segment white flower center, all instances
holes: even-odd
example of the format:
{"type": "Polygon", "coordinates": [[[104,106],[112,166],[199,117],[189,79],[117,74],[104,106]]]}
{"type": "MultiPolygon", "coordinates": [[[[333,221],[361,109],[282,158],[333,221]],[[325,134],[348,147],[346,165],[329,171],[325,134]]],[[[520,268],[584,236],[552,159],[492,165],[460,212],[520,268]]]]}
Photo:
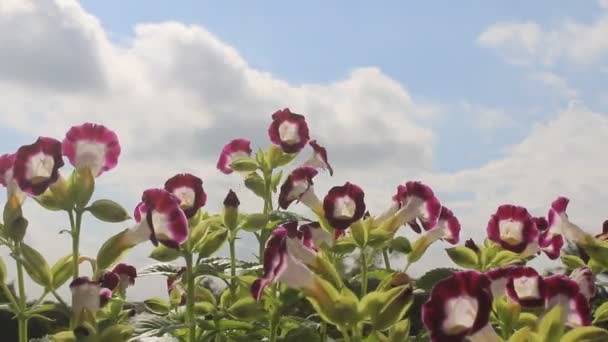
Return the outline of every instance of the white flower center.
{"type": "Polygon", "coordinates": [[[300,289],[305,288],[311,288],[314,283],[314,278],[311,270],[301,262],[297,260],[291,255],[288,253],[285,257],[285,264],[284,268],[278,276],[278,280],[284,283],[288,286],[292,288],[300,289]]]}
{"type": "Polygon", "coordinates": [[[79,141],[76,145],[76,154],[75,163],[77,168],[84,167],[90,168],[91,172],[95,177],[100,172],[104,164],[105,160],[106,146],[107,145],[91,141],[79,141]]]}
{"type": "Polygon", "coordinates": [[[188,187],[180,187],[173,190],[173,195],[180,199],[180,205],[182,209],[184,209],[191,208],[194,204],[195,197],[196,195],[194,191],[190,188],[188,187]]]}
{"type": "Polygon", "coordinates": [[[286,121],[279,125],[278,132],[279,130],[279,136],[281,141],[290,145],[296,144],[300,142],[299,129],[297,124],[286,121]]]}
{"type": "Polygon", "coordinates": [[[356,208],[356,204],[353,199],[348,196],[345,196],[336,198],[334,209],[333,216],[338,219],[350,219],[354,216],[356,208]]]}
{"type": "Polygon", "coordinates": [[[88,309],[91,313],[95,314],[99,310],[100,304],[100,286],[96,284],[90,284],[86,283],[78,286],[72,289],[72,309],[77,315],[81,313],[84,308],[88,309]]]}
{"type": "Polygon", "coordinates": [[[309,184],[307,180],[298,180],[292,183],[293,189],[289,192],[288,196],[288,200],[295,200],[300,198],[305,191],[309,189],[309,184]]]}
{"type": "Polygon", "coordinates": [[[39,152],[30,158],[27,164],[27,169],[26,176],[31,182],[35,184],[46,180],[51,177],[54,165],[54,161],[53,157],[42,152],[39,152]]]}
{"type": "Polygon", "coordinates": [[[155,209],[152,213],[152,221],[155,234],[158,240],[162,240],[171,239],[173,235],[169,229],[169,222],[166,215],[158,212],[155,209]]]}
{"type": "Polygon", "coordinates": [[[446,317],[442,325],[443,331],[448,335],[454,335],[459,334],[471,328],[475,322],[478,311],[478,302],[475,298],[465,295],[450,299],[446,302],[444,308],[446,315],[446,317]]]}
{"type": "Polygon", "coordinates": [[[522,223],[510,219],[506,220],[499,221],[499,232],[501,240],[505,242],[510,245],[516,245],[522,242],[523,238],[523,227],[522,223]]]}
{"type": "Polygon", "coordinates": [[[519,298],[524,300],[529,299],[536,299],[540,297],[538,282],[538,277],[521,277],[513,279],[514,289],[516,293],[519,298]]]}

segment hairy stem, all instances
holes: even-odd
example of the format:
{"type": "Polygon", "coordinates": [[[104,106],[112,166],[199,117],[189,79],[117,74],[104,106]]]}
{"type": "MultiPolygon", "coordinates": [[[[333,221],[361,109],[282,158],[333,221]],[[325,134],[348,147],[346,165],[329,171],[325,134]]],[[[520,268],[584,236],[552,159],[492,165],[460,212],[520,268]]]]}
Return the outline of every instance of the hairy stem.
{"type": "Polygon", "coordinates": [[[189,342],[194,342],[196,338],[196,329],[194,311],[194,306],[195,284],[193,270],[192,254],[186,252],[184,255],[186,263],[187,289],[186,316],[187,324],[189,331],[189,342]]]}
{"type": "Polygon", "coordinates": [[[19,307],[20,311],[18,315],[19,342],[28,342],[28,336],[27,319],[22,315],[27,308],[26,297],[24,276],[23,267],[21,260],[21,243],[17,241],[16,246],[16,251],[19,258],[16,258],[16,262],[18,278],[19,298],[19,307]]]}
{"type": "Polygon", "coordinates": [[[390,261],[388,250],[387,248],[383,248],[383,250],[382,252],[385,265],[385,268],[390,271],[392,271],[390,261]]]}
{"type": "Polygon", "coordinates": [[[230,235],[229,242],[230,256],[231,286],[230,286],[233,299],[236,292],[237,283],[236,274],[236,258],[235,237],[231,236],[230,235]]]}
{"type": "Polygon", "coordinates": [[[79,250],[80,228],[80,223],[82,216],[82,214],[78,212],[76,214],[76,218],[74,217],[74,213],[71,209],[68,212],[71,227],[72,245],[72,253],[73,259],[72,257],[73,273],[73,279],[79,278],[79,250]]]}
{"type": "Polygon", "coordinates": [[[365,296],[367,294],[368,276],[368,271],[367,256],[364,250],[361,250],[360,256],[361,272],[361,297],[365,296]]]}

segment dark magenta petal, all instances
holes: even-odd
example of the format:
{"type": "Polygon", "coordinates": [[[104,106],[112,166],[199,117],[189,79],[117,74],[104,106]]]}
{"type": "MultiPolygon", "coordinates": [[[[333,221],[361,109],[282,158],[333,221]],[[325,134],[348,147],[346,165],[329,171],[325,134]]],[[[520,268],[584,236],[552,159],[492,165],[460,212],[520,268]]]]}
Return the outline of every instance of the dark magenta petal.
{"type": "Polygon", "coordinates": [[[70,284],[69,287],[72,288],[73,288],[88,284],[97,284],[97,282],[91,280],[87,277],[85,276],[74,279],[70,284]]]}
{"type": "Polygon", "coordinates": [[[303,115],[292,113],[287,107],[272,114],[272,122],[268,130],[269,137],[272,143],[280,146],[285,153],[296,153],[301,151],[305,147],[309,140],[309,132],[307,124],[303,115]]]}
{"type": "Polygon", "coordinates": [[[298,201],[302,196],[313,184],[313,178],[317,175],[318,171],[311,167],[300,167],[293,170],[280,188],[279,199],[278,198],[279,206],[283,209],[287,209],[293,201],[298,201]]]}
{"type": "Polygon", "coordinates": [[[595,295],[597,291],[595,284],[595,276],[589,268],[585,267],[580,267],[573,270],[569,276],[573,280],[579,285],[579,289],[582,294],[588,299],[586,300],[591,300],[595,295]]]}
{"type": "Polygon", "coordinates": [[[562,214],[566,212],[568,204],[569,204],[569,199],[565,197],[561,196],[552,202],[551,208],[557,212],[558,214],[562,214]]]}
{"type": "Polygon", "coordinates": [[[224,146],[221,152],[217,163],[217,167],[222,173],[229,174],[234,171],[230,168],[230,165],[234,159],[250,156],[252,152],[251,145],[250,141],[245,139],[234,139],[228,143],[224,146]]]}
{"type": "Polygon", "coordinates": [[[509,278],[506,285],[507,295],[514,301],[525,307],[539,307],[543,305],[545,298],[544,294],[545,290],[544,283],[542,277],[532,267],[519,266],[510,269],[509,278]],[[528,278],[528,281],[536,282],[536,284],[529,285],[537,294],[523,299],[517,291],[517,287],[515,285],[516,281],[524,279],[522,278],[528,278]]]}
{"type": "Polygon", "coordinates": [[[413,205],[421,205],[422,207],[418,208],[417,220],[420,220],[422,226],[425,230],[429,230],[433,228],[437,225],[441,211],[442,205],[429,186],[419,181],[409,181],[403,186],[399,186],[395,197],[400,198],[401,203],[401,207],[413,205]]]}
{"type": "Polygon", "coordinates": [[[121,149],[117,135],[112,131],[102,125],[90,123],[86,123],[80,126],[74,126],[67,132],[62,144],[62,149],[63,153],[74,167],[91,166],[94,176],[98,176],[105,172],[114,168],[117,164],[121,149]],[[91,155],[101,152],[101,155],[91,155]],[[87,147],[96,146],[93,148],[87,148],[87,147]]]}
{"type": "Polygon", "coordinates": [[[328,160],[327,152],[326,148],[323,147],[318,144],[316,140],[312,140],[308,143],[313,149],[313,159],[317,159],[319,160],[321,165],[320,167],[329,171],[331,177],[332,175],[333,177],[333,169],[329,163],[328,160]]]}
{"type": "Polygon", "coordinates": [[[187,217],[190,218],[195,215],[198,210],[206,204],[207,196],[203,188],[203,182],[200,178],[188,173],[183,174],[178,174],[167,180],[164,186],[165,190],[171,193],[180,199],[182,208],[187,217]]]}
{"type": "Polygon", "coordinates": [[[119,263],[119,264],[115,266],[112,272],[113,272],[119,275],[124,275],[128,277],[130,285],[134,285],[135,281],[137,277],[137,271],[135,267],[134,266],[123,263],[119,263]]]}
{"type": "Polygon", "coordinates": [[[465,271],[463,272],[458,272],[447,278],[437,283],[433,288],[429,298],[422,308],[422,320],[431,337],[431,341],[459,341],[481,329],[489,323],[490,313],[493,298],[490,289],[490,281],[488,277],[481,273],[474,271],[465,271]],[[458,333],[450,334],[444,331],[443,324],[447,318],[446,303],[450,300],[462,296],[466,296],[474,298],[477,302],[477,311],[474,322],[470,328],[458,333]]]}
{"type": "Polygon", "coordinates": [[[560,255],[561,250],[564,244],[564,239],[562,235],[553,235],[547,230],[540,234],[539,239],[539,246],[544,253],[552,260],[557,259],[560,255]]]}
{"type": "Polygon", "coordinates": [[[363,217],[366,208],[364,200],[364,191],[358,186],[349,182],[342,186],[336,186],[330,189],[323,202],[325,217],[333,228],[339,230],[347,229],[351,224],[363,217]],[[336,215],[336,210],[340,211],[339,215],[336,215]]]}
{"type": "Polygon", "coordinates": [[[513,205],[507,204],[498,207],[496,213],[491,216],[487,226],[487,230],[488,238],[493,241],[500,244],[502,248],[518,253],[523,252],[529,244],[535,242],[538,236],[538,230],[531,216],[525,208],[513,205]],[[521,225],[521,241],[514,244],[504,240],[501,236],[500,227],[501,223],[510,224],[516,223],[521,225]]]}
{"type": "Polygon", "coordinates": [[[0,157],[0,182],[3,186],[8,187],[9,178],[12,177],[13,163],[14,165],[15,158],[15,154],[5,154],[1,156],[0,157]]]}
{"type": "Polygon", "coordinates": [[[110,271],[104,271],[99,280],[101,286],[108,289],[113,290],[117,287],[120,281],[120,278],[118,274],[114,272],[110,271]]]}
{"type": "Polygon", "coordinates": [[[112,296],[112,292],[111,290],[106,288],[102,288],[100,291],[100,307],[102,307],[106,305],[108,303],[112,296]]]}
{"type": "Polygon", "coordinates": [[[444,231],[445,230],[443,239],[448,242],[452,244],[457,244],[459,241],[461,226],[458,220],[455,216],[451,210],[446,207],[441,207],[441,213],[439,217],[439,222],[438,227],[443,227],[444,231]]]}
{"type": "Polygon", "coordinates": [[[286,243],[287,233],[287,229],[284,225],[274,230],[272,235],[267,241],[265,246],[263,260],[263,275],[253,283],[250,289],[252,295],[256,300],[260,299],[265,287],[274,282],[286,266],[287,248],[286,243]]]}
{"type": "Polygon", "coordinates": [[[537,227],[537,228],[539,231],[543,231],[547,230],[548,226],[548,222],[546,218],[544,217],[534,217],[533,220],[537,227]]]}
{"type": "Polygon", "coordinates": [[[188,234],[188,222],[186,217],[180,206],[181,201],[176,197],[164,189],[151,189],[144,191],[141,202],[145,205],[138,205],[139,211],[139,215],[136,210],[135,220],[139,222],[145,218],[151,231],[151,240],[155,245],[159,242],[171,248],[175,248],[187,240],[188,234]],[[153,213],[165,216],[161,226],[155,226],[152,219],[153,213]]]}
{"type": "MultiPolygon", "coordinates": [[[[566,311],[564,316],[568,318],[575,318],[575,322],[570,321],[567,323],[574,323],[580,325],[591,325],[591,310],[588,301],[582,293],[576,281],[562,275],[554,275],[544,279],[546,289],[545,294],[545,302],[548,311],[551,307],[550,306],[556,302],[554,299],[559,296],[567,300],[567,305],[562,308],[566,311]]],[[[560,300],[557,301],[559,304],[560,300]]]]}
{"type": "Polygon", "coordinates": [[[223,203],[224,207],[238,208],[240,204],[240,201],[238,197],[235,192],[231,189],[230,189],[226,197],[225,198],[223,203]]]}
{"type": "Polygon", "coordinates": [[[31,195],[37,196],[43,193],[49,186],[57,181],[59,177],[59,170],[64,164],[61,152],[61,143],[56,139],[45,137],[39,137],[36,142],[30,145],[21,146],[16,153],[13,169],[13,176],[22,191],[31,195]],[[30,167],[30,163],[34,158],[38,158],[44,156],[43,167],[45,174],[36,175],[32,178],[30,167]]]}

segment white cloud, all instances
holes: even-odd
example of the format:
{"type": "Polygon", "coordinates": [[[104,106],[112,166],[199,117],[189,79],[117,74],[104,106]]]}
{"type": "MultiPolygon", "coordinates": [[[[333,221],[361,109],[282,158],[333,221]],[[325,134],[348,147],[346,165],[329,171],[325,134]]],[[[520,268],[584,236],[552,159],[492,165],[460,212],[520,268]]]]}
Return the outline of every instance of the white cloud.
{"type": "Polygon", "coordinates": [[[576,98],[578,94],[577,90],[570,86],[566,79],[552,72],[544,71],[546,72],[538,72],[531,75],[531,79],[539,82],[543,84],[563,98],[570,100],[576,98]]]}
{"type": "Polygon", "coordinates": [[[599,0],[598,2],[600,7],[604,9],[608,9],[608,0],[599,0]]]}
{"type": "MultiPolygon", "coordinates": [[[[165,179],[179,171],[191,171],[203,177],[209,196],[209,210],[217,210],[228,187],[238,189],[247,210],[259,210],[259,201],[245,195],[246,191],[235,177],[222,176],[214,167],[218,151],[227,140],[236,137],[252,138],[256,147],[268,145],[266,130],[272,111],[288,106],[296,112],[306,114],[312,136],[327,146],[337,176],[318,180],[318,188],[321,195],[331,186],[350,179],[367,188],[369,206],[379,209],[390,196],[396,181],[408,173],[431,169],[434,133],[424,125],[438,113],[438,107],[418,100],[404,87],[374,67],[355,69],[343,79],[331,83],[293,85],[270,74],[250,67],[237,51],[200,26],[189,26],[174,22],[136,25],[133,37],[126,43],[118,44],[111,41],[97,19],[87,13],[73,0],[4,2],[0,8],[0,42],[5,48],[0,51],[0,114],[0,125],[28,136],[46,135],[61,138],[70,125],[91,121],[102,123],[116,130],[124,147],[119,167],[99,179],[100,196],[116,197],[128,208],[132,208],[144,188],[162,185],[165,179]],[[22,34],[13,34],[18,26],[22,34]],[[369,173],[380,175],[371,179],[369,173]]],[[[31,223],[27,240],[53,261],[69,251],[69,240],[56,232],[66,227],[66,218],[60,213],[44,213],[30,200],[24,209],[31,223]]],[[[85,222],[82,249],[85,255],[93,255],[102,242],[125,226],[100,224],[91,219],[85,222]]],[[[147,243],[128,255],[127,260],[140,266],[153,261],[145,258],[151,247],[147,243]]],[[[146,281],[134,292],[140,299],[150,294],[149,287],[158,293],[158,284],[146,281]]],[[[244,258],[255,249],[245,240],[240,240],[244,258]]]]}
{"type": "Polygon", "coordinates": [[[461,106],[464,111],[473,117],[477,127],[483,131],[490,131],[515,125],[513,119],[506,113],[504,109],[498,108],[491,108],[484,106],[473,104],[467,101],[462,101],[461,106]]]}
{"type": "Polygon", "coordinates": [[[561,61],[582,65],[591,65],[605,59],[608,55],[608,40],[604,38],[608,35],[608,15],[602,13],[596,20],[590,23],[582,23],[569,19],[563,21],[555,28],[544,28],[534,21],[502,22],[494,24],[480,34],[477,41],[480,45],[497,50],[509,63],[524,65],[532,65],[536,64],[545,66],[554,64],[561,61]]]}

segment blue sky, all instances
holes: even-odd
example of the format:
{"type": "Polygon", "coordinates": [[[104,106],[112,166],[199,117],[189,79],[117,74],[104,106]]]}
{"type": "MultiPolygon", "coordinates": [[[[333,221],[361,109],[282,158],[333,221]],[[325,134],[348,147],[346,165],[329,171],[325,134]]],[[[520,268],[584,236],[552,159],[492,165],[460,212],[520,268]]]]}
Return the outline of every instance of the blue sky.
{"type": "MultiPolygon", "coordinates": [[[[450,171],[478,165],[503,154],[501,147],[521,140],[529,131],[532,121],[542,120],[566,102],[549,91],[532,91],[539,86],[527,78],[527,72],[506,63],[495,54],[476,43],[478,35],[495,22],[534,21],[542,25],[554,26],[568,18],[585,22],[598,17],[598,6],[595,2],[551,1],[512,1],[506,2],[464,1],[452,7],[441,1],[412,2],[386,1],[381,5],[366,1],[319,1],[295,2],[273,1],[258,2],[228,1],[182,1],[178,3],[154,1],[148,7],[132,1],[82,1],[83,7],[98,17],[104,26],[118,38],[131,36],[135,24],[146,22],[179,21],[183,23],[201,25],[238,50],[252,67],[269,72],[293,83],[328,82],[346,76],[354,67],[377,66],[386,74],[400,82],[416,95],[448,105],[466,101],[493,108],[503,108],[516,118],[530,123],[492,134],[490,140],[485,133],[475,132],[466,125],[458,108],[450,110],[448,119],[436,123],[440,144],[435,154],[434,165],[437,170],[450,171]],[[462,155],[456,151],[472,150],[476,153],[462,155]]],[[[596,71],[564,68],[578,86],[589,89],[599,82],[596,71]]],[[[593,100],[589,99],[589,105],[598,105],[593,100]]]]}
{"type": "MultiPolygon", "coordinates": [[[[233,188],[241,197],[245,211],[259,210],[259,201],[248,195],[238,177],[226,177],[215,170],[216,155],[228,138],[245,137],[264,148],[268,143],[266,131],[272,111],[288,106],[306,116],[313,136],[327,147],[336,176],[318,176],[314,186],[322,198],[329,187],[349,180],[365,188],[367,205],[373,213],[386,207],[397,184],[417,178],[430,184],[463,223],[463,238],[484,236],[487,219],[498,205],[509,202],[526,206],[537,215],[544,215],[549,203],[559,194],[572,198],[571,216],[589,230],[597,229],[604,218],[608,195],[598,189],[608,182],[608,162],[603,145],[608,139],[608,1],[462,1],[451,7],[444,1],[407,2],[333,1],[282,2],[224,1],[139,1],[43,0],[0,4],[0,151],[12,151],[42,135],[61,138],[69,127],[90,120],[117,130],[124,150],[117,168],[99,178],[97,196],[114,198],[131,211],[144,189],[159,185],[176,172],[192,172],[204,178],[211,212],[219,209],[227,188],[233,188]]],[[[64,254],[69,241],[55,233],[66,224],[62,216],[43,212],[30,200],[25,209],[36,233],[27,238],[52,261],[64,254]]],[[[105,225],[89,220],[82,251],[93,256],[101,242],[125,226],[105,225]]],[[[127,261],[139,266],[148,264],[149,243],[128,254],[127,261]]],[[[424,267],[446,264],[444,244],[437,244],[424,267]]],[[[133,292],[142,295],[164,293],[161,284],[150,282],[133,292]]],[[[255,249],[248,239],[239,240],[244,255],[255,249]]]]}

